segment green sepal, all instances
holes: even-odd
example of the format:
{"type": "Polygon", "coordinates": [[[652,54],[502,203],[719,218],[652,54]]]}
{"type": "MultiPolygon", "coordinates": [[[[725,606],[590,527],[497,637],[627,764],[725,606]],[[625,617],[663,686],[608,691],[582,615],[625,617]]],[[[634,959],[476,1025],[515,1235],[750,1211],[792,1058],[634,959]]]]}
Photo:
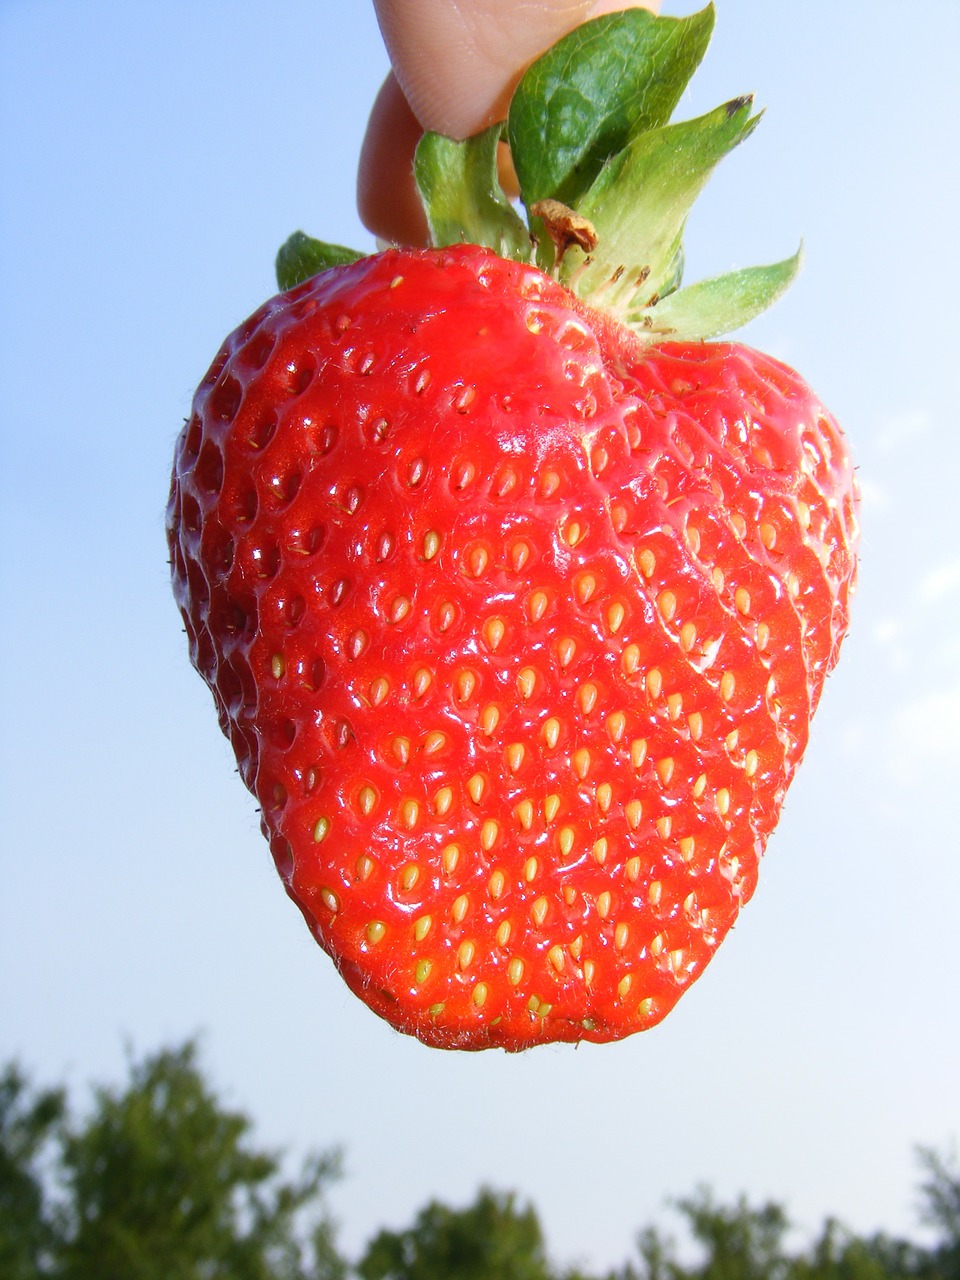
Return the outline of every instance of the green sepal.
{"type": "Polygon", "coordinates": [[[708,340],[741,327],[760,314],[776,301],[797,276],[802,260],[802,247],[794,256],[774,264],[748,268],[711,278],[677,290],[657,302],[626,313],[623,320],[641,336],[651,341],[685,341],[708,340]]]}
{"type": "Polygon", "coordinates": [[[547,197],[575,207],[580,196],[587,191],[608,159],[621,151],[636,134],[666,124],[708,47],[715,20],[713,5],[685,18],[658,18],[643,8],[602,16],[575,29],[532,64],[520,81],[509,108],[507,131],[522,198],[527,207],[547,197]]]}
{"type": "Polygon", "coordinates": [[[431,132],[425,133],[418,144],[414,161],[414,175],[427,218],[431,244],[436,247],[462,243],[471,243],[491,248],[502,257],[528,261],[532,255],[531,239],[527,228],[503,192],[498,179],[498,148],[503,132],[502,125],[497,124],[462,142],[431,132]]]}
{"type": "Polygon", "coordinates": [[[579,296],[621,316],[668,294],[678,286],[683,233],[688,212],[718,162],[753,131],[761,117],[752,113],[752,96],[734,100],[697,119],[662,127],[639,135],[605,167],[578,205],[578,213],[593,223],[599,242],[588,258],[576,248],[564,258],[558,277],[579,296]]]}
{"type": "Polygon", "coordinates": [[[334,266],[349,264],[364,256],[359,252],[339,245],[322,242],[308,236],[301,231],[296,231],[287,239],[278,252],[275,265],[276,277],[280,290],[285,291],[334,266]]]}

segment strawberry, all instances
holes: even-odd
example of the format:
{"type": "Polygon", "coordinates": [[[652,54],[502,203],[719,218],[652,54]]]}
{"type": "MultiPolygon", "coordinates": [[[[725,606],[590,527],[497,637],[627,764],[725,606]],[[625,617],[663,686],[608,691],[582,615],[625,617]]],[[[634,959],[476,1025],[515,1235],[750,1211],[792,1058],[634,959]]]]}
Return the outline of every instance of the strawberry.
{"type": "Polygon", "coordinates": [[[437,1047],[520,1049],[539,1042],[616,1039],[658,1023],[700,974],[756,886],[759,860],[807,741],[809,723],[845,632],[855,573],[858,492],[841,429],[796,372],[738,343],[707,341],[766,306],[795,273],[797,259],[680,289],[680,233],[688,206],[718,159],[754,128],[750,99],[737,99],[698,121],[666,123],[710,36],[710,10],[673,20],[635,11],[594,20],[542,57],[521,81],[506,128],[531,227],[528,231],[493,179],[501,126],[463,143],[426,135],[415,163],[435,246],[363,255],[294,235],[277,259],[283,291],[229,336],[201,385],[177,446],[168,518],[174,585],[196,666],[210,687],[287,890],[352,989],[393,1026],[437,1047]]]}

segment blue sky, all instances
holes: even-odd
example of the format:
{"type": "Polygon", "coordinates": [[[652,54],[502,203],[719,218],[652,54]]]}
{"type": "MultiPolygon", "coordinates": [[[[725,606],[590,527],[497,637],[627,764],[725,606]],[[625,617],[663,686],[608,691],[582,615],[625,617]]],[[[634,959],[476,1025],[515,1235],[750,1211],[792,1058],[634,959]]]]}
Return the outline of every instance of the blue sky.
{"type": "Polygon", "coordinates": [[[524,1056],[439,1054],[394,1034],[349,995],[285,898],[201,680],[191,670],[167,578],[162,522],[174,437],[221,338],[271,293],[275,249],[293,228],[368,248],[353,207],[354,168],[368,108],[387,64],[370,7],[297,1],[259,2],[0,0],[0,429],[3,433],[0,880],[0,1058],[18,1054],[42,1081],[118,1078],[128,1043],[141,1053],[201,1032],[206,1064],[228,1100],[254,1114],[263,1140],[295,1150],[343,1144],[349,1173],[333,1197],[351,1253],[381,1224],[402,1225],[430,1195],[464,1203],[484,1181],[534,1199],[558,1259],[612,1266],[628,1256],[637,1229],[703,1180],[725,1197],[780,1198],[806,1229],[833,1212],[860,1228],[913,1229],[916,1142],[943,1146],[960,1137],[957,917],[960,871],[955,798],[960,759],[960,550],[955,532],[960,455],[956,385],[960,257],[956,249],[959,4],[813,0],[793,7],[756,0],[720,0],[716,40],[680,109],[690,115],[751,89],[768,113],[757,134],[722,167],[689,225],[689,278],[788,255],[803,237],[807,266],[788,296],[742,336],[801,369],[848,430],[865,494],[861,586],[842,664],[828,684],[809,750],[764,863],[758,893],[708,972],[660,1028],[614,1046],[538,1050],[524,1056]]]}

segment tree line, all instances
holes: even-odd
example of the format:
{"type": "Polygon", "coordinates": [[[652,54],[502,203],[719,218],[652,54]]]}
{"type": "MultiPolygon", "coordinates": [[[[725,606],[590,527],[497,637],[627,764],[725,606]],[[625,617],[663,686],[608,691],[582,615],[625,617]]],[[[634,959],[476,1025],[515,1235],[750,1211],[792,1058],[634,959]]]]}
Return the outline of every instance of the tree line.
{"type": "Polygon", "coordinates": [[[202,1072],[194,1042],[131,1061],[123,1086],[97,1088],[89,1114],[77,1119],[62,1088],[36,1088],[16,1062],[0,1073],[0,1280],[960,1280],[960,1169],[955,1158],[932,1150],[919,1151],[921,1216],[931,1242],[923,1244],[883,1233],[861,1236],[828,1218],[812,1242],[799,1250],[787,1246],[792,1227],[784,1207],[774,1202],[720,1204],[704,1187],[675,1205],[686,1229],[683,1259],[674,1238],[659,1226],[647,1226],[637,1237],[636,1256],[601,1276],[552,1262],[536,1210],[512,1193],[483,1187],[465,1209],[431,1201],[404,1230],[379,1230],[357,1260],[342,1256],[327,1194],[342,1172],[338,1151],[311,1156],[293,1178],[286,1173],[279,1155],[257,1147],[250,1117],[224,1107],[202,1072]]]}

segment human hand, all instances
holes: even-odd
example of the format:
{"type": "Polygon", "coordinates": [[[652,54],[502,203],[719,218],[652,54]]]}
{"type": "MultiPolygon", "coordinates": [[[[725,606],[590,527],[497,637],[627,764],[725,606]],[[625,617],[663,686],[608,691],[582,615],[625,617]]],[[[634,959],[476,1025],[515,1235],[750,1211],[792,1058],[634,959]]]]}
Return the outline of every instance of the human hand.
{"type": "Polygon", "coordinates": [[[520,6],[497,0],[468,0],[452,5],[449,0],[373,0],[393,68],[375,101],[361,154],[358,178],[358,210],[367,228],[388,241],[417,245],[426,244],[426,223],[417,198],[412,173],[413,154],[421,134],[426,128],[454,137],[468,137],[505,116],[512,92],[526,67],[555,42],[588,18],[634,6],[659,11],[659,0],[541,0],[520,6]]]}

